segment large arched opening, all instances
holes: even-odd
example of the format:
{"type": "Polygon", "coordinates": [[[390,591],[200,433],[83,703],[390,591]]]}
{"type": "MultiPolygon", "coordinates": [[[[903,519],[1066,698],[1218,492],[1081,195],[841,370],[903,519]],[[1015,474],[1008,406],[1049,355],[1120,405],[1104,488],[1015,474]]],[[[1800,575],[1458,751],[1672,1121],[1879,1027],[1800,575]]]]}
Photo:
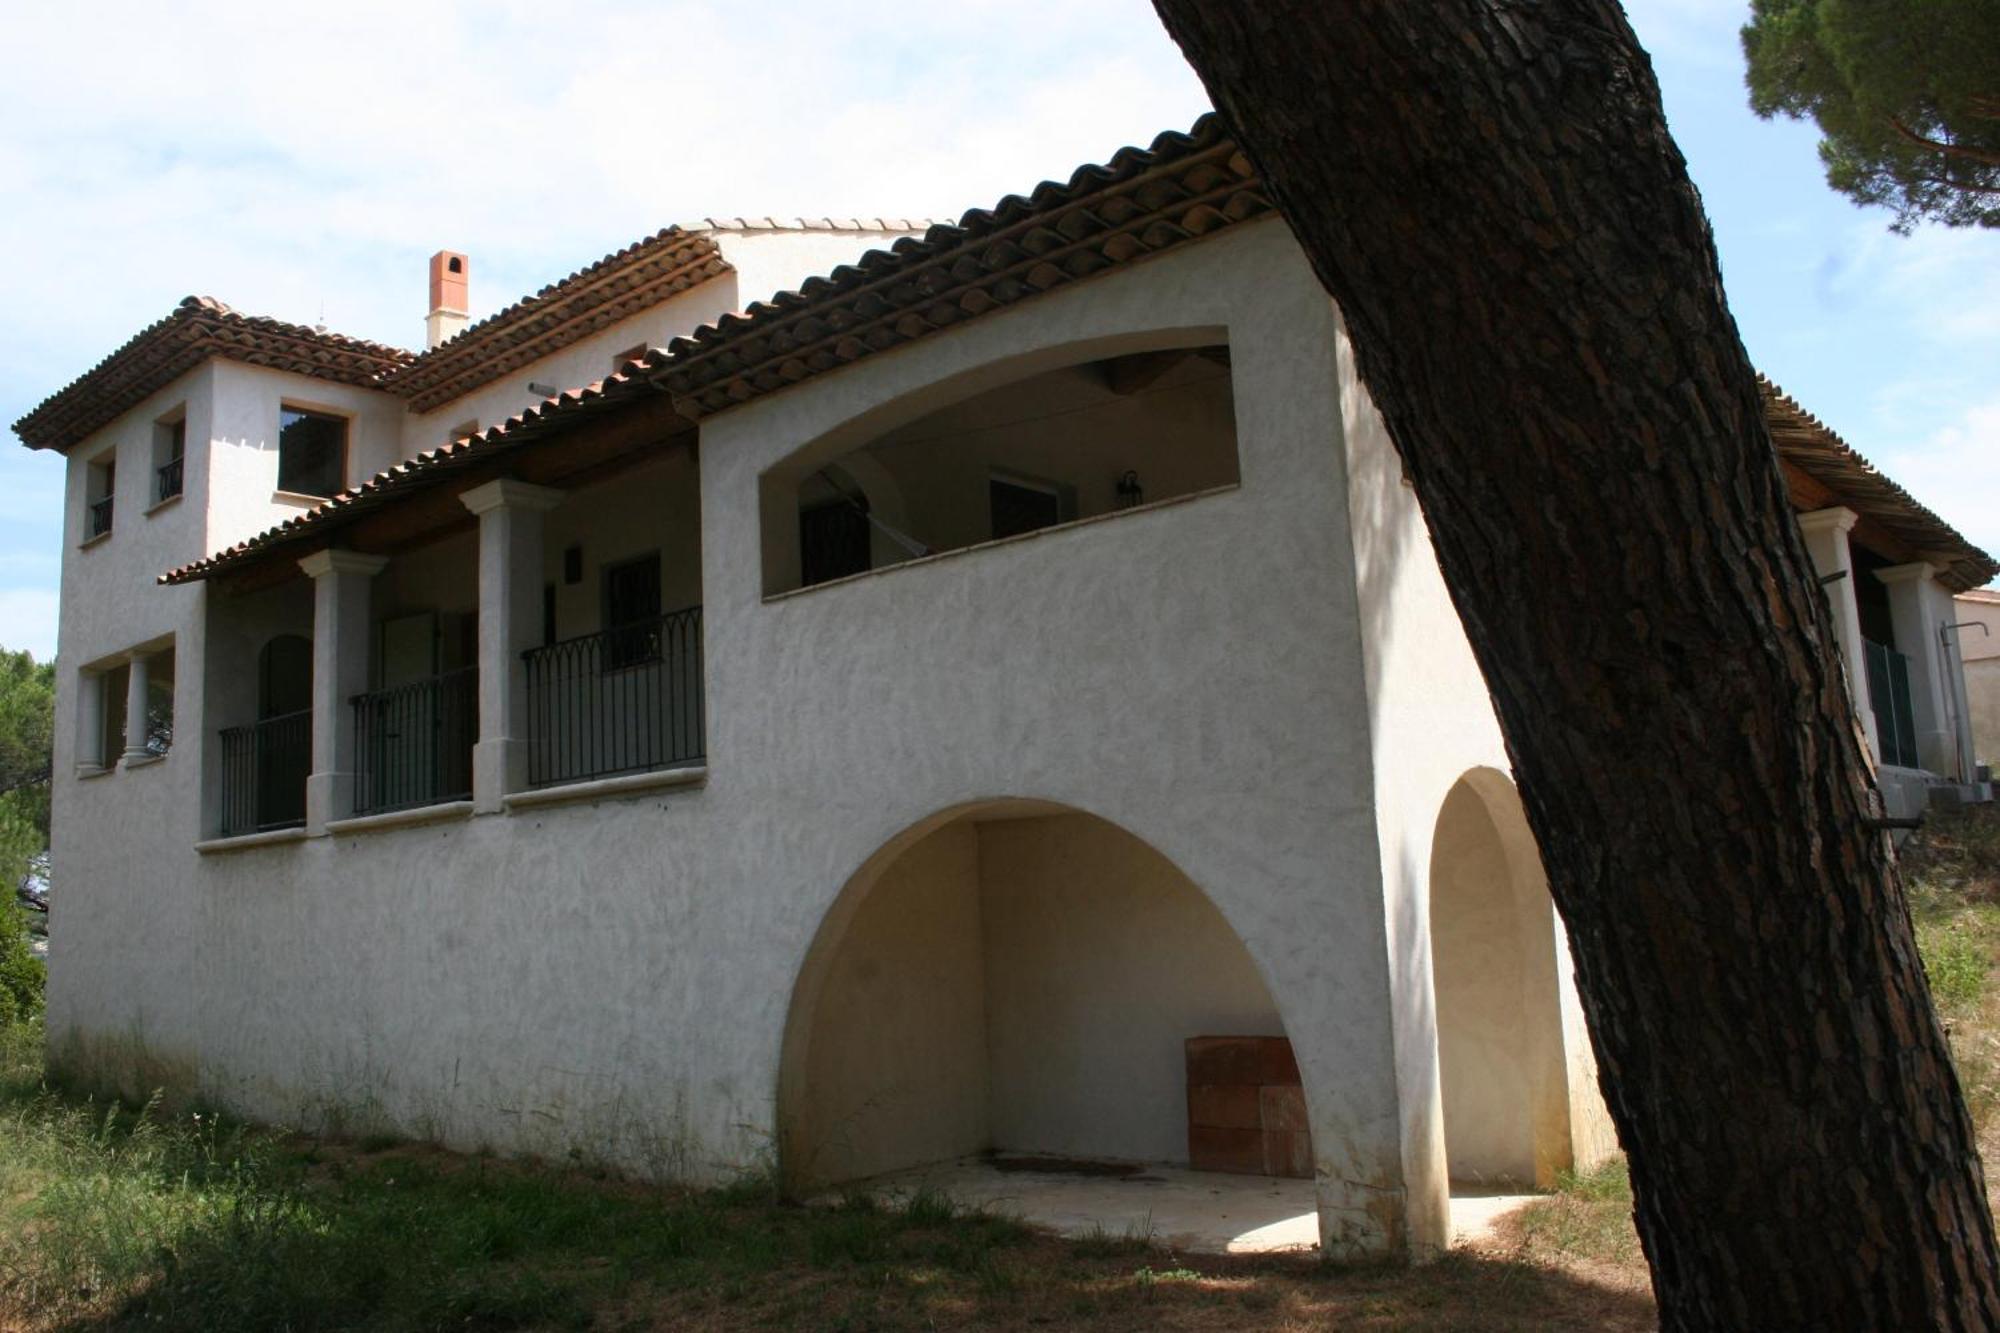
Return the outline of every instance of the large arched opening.
{"type": "Polygon", "coordinates": [[[1217,1167],[1222,1152],[1232,1173],[1270,1196],[1236,1217],[1245,1233],[1291,1217],[1307,1244],[1316,1239],[1305,1102],[1275,999],[1244,945],[1209,899],[1170,860],[1118,825],[1063,805],[1013,800],[946,811],[892,839],[853,876],[823,921],[796,983],[786,1031],[779,1090],[780,1162],[788,1190],[799,1196],[921,1169],[1072,1171],[1099,1188],[1121,1176],[1217,1167]],[[1221,1091],[1220,1078],[1238,1078],[1241,1088],[1221,1091]]]}
{"type": "Polygon", "coordinates": [[[1429,904],[1437,1041],[1447,1168],[1454,1186],[1483,1189],[1552,1186],[1558,1172],[1574,1165],[1559,930],[1537,852],[1511,781],[1498,771],[1480,769],[1455,782],[1441,806],[1432,845],[1429,904]]]}

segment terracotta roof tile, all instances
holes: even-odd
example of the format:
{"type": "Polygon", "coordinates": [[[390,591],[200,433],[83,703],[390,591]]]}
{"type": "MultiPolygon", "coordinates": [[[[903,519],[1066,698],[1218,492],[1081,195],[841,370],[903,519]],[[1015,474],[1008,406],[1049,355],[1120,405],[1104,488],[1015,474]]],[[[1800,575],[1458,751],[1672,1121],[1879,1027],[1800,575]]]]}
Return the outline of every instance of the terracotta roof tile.
{"type": "Polygon", "coordinates": [[[1006,305],[1273,212],[1248,161],[1211,112],[1186,133],[1163,133],[1146,149],[1124,148],[1104,164],[1080,167],[1065,183],[1044,182],[1027,196],[1014,195],[891,245],[719,321],[648,355],[648,368],[671,390],[682,413],[699,418],[1006,305]]]}
{"type": "Polygon", "coordinates": [[[189,296],[164,318],[144,329],[86,373],[51,396],[14,423],[14,431],[29,447],[68,449],[174,379],[214,356],[352,385],[372,386],[380,375],[410,362],[411,352],[264,317],[243,314],[212,298],[189,296]]]}
{"type": "Polygon", "coordinates": [[[1881,472],[1835,432],[1760,373],[1759,380],[1773,441],[1782,457],[1833,492],[1841,504],[1869,518],[1931,562],[1941,566],[1940,580],[1956,592],[1976,587],[2000,575],[2000,564],[1881,472]]]}
{"type": "Polygon", "coordinates": [[[670,225],[475,323],[382,379],[381,387],[407,398],[412,411],[429,411],[683,291],[731,270],[711,234],[670,225]]]}
{"type": "Polygon", "coordinates": [[[350,520],[499,454],[560,432],[639,396],[658,397],[658,391],[639,379],[616,373],[606,379],[553,396],[482,432],[456,438],[435,449],[418,454],[258,535],[158,577],[161,584],[179,584],[200,580],[267,555],[275,548],[305,543],[316,550],[323,537],[350,520]]]}
{"type": "MultiPolygon", "coordinates": [[[[327,541],[345,518],[509,448],[558,433],[570,424],[643,397],[670,392],[683,416],[707,415],[1089,275],[1153,255],[1272,210],[1247,162],[1211,114],[1185,134],[1163,134],[1146,150],[1126,148],[1104,165],[1082,167],[1065,183],[1048,183],[894,244],[657,350],[598,384],[552,398],[501,425],[412,459],[277,528],[162,577],[162,582],[190,582],[254,561],[273,546],[327,541]]],[[[1991,579],[2000,568],[1766,380],[1762,382],[1773,436],[1782,455],[1919,549],[1943,554],[1948,585],[1966,588],[1991,579]]],[[[714,230],[754,230],[770,220],[709,219],[714,230]]],[[[689,231],[669,228],[644,244],[689,231]]],[[[878,220],[886,231],[900,230],[894,220],[878,220]]]]}

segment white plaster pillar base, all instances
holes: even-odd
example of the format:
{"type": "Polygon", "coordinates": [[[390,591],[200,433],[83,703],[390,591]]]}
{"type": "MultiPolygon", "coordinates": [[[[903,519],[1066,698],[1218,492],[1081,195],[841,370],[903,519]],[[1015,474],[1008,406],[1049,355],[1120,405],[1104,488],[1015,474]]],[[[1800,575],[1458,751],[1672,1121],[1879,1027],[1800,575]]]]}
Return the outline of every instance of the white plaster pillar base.
{"type": "Polygon", "coordinates": [[[115,757],[108,754],[104,734],[104,694],[107,687],[106,673],[87,671],[79,674],[75,771],[80,776],[95,776],[115,757]]]}
{"type": "Polygon", "coordinates": [[[134,652],[128,661],[128,675],[122,762],[128,765],[151,758],[146,748],[148,688],[148,656],[134,652]]]}
{"type": "Polygon", "coordinates": [[[479,520],[479,738],[473,752],[474,810],[482,814],[501,811],[506,794],[526,787],[529,735],[524,652],[539,645],[541,592],[543,580],[543,515],[563,499],[562,491],[504,478],[465,491],[459,499],[479,520]]]}
{"type": "Polygon", "coordinates": [[[1831,613],[1853,710],[1861,723],[1871,754],[1879,759],[1881,746],[1866,679],[1866,665],[1858,608],[1849,533],[1859,519],[1855,512],[1841,506],[1799,514],[1798,522],[1818,574],[1823,578],[1839,574],[1839,578],[1821,585],[1831,613]]]}
{"type": "Polygon", "coordinates": [[[309,834],[323,833],[328,822],[351,814],[354,808],[355,726],[351,698],[367,690],[371,642],[370,607],[372,578],[386,566],[387,558],[341,550],[325,550],[299,560],[300,567],[313,579],[315,599],[313,654],[312,770],[306,785],[306,826],[309,834]]]}

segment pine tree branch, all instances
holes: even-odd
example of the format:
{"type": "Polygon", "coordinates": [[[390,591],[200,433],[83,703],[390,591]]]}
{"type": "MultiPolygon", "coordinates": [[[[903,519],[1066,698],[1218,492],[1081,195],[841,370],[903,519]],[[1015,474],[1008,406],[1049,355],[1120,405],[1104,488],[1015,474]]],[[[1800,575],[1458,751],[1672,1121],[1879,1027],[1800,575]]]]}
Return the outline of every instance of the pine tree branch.
{"type": "Polygon", "coordinates": [[[1898,135],[1913,145],[1926,150],[1991,166],[2000,167],[2000,153],[1932,139],[1918,133],[1907,126],[1897,117],[1887,117],[1888,124],[1898,135]]]}

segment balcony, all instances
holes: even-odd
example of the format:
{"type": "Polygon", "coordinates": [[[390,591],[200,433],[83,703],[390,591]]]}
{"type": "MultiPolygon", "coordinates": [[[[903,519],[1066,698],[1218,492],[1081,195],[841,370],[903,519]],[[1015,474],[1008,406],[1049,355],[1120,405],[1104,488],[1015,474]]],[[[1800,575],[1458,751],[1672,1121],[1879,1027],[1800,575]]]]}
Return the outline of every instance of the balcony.
{"type": "Polygon", "coordinates": [[[1910,657],[1882,644],[1863,638],[1863,645],[1869,700],[1875,719],[1880,752],[1877,757],[1880,763],[1908,768],[1920,768],[1914,711],[1910,686],[1910,657]]]}
{"type": "Polygon", "coordinates": [[[163,503],[167,500],[182,494],[184,483],[184,457],[175,457],[156,469],[156,486],[155,503],[163,503]]]}
{"type": "Polygon", "coordinates": [[[227,837],[304,826],[306,810],[306,784],[312,761],[312,710],[304,709],[221,731],[221,835],[227,837]]]}
{"type": "Polygon", "coordinates": [[[470,667],[354,697],[356,757],[354,812],[358,815],[376,814],[471,798],[472,792],[472,748],[478,732],[477,667],[470,667]]]}
{"type": "Polygon", "coordinates": [[[702,627],[701,607],[695,606],[526,652],[530,787],[542,787],[696,763],[705,756],[702,627]]]}
{"type": "Polygon", "coordinates": [[[114,496],[107,494],[88,504],[86,523],[87,528],[86,539],[93,539],[111,532],[113,524],[114,496]]]}

